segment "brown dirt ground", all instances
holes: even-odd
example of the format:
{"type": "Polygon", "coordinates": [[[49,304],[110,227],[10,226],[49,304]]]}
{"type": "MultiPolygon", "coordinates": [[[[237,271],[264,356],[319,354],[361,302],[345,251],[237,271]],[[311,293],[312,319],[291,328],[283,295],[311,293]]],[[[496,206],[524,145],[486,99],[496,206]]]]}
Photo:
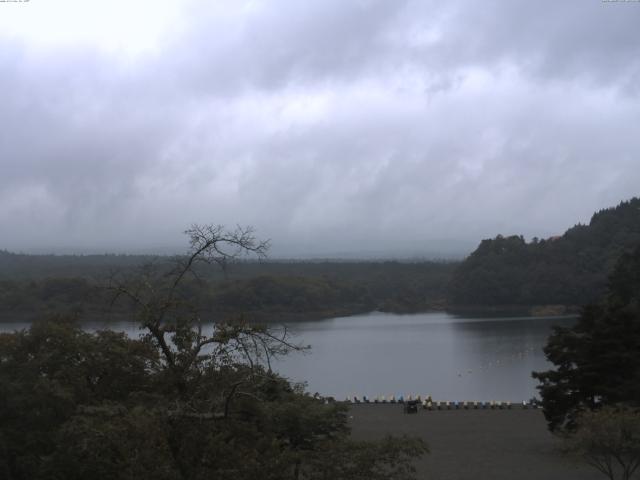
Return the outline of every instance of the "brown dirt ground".
{"type": "Polygon", "coordinates": [[[450,410],[436,411],[420,410],[418,414],[404,414],[400,405],[362,404],[351,407],[352,436],[356,439],[365,440],[379,438],[387,434],[398,435],[407,434],[422,437],[429,445],[430,453],[416,462],[419,479],[446,480],[488,479],[498,480],[602,480],[604,476],[578,459],[565,456],[558,449],[559,441],[548,432],[542,412],[538,410],[517,408],[510,410],[450,410]]]}

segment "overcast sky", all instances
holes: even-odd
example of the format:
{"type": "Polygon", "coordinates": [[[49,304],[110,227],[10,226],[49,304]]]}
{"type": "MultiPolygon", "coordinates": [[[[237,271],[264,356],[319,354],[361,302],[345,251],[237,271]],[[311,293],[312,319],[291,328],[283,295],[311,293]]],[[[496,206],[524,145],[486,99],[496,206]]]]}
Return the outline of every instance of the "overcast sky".
{"type": "Polygon", "coordinates": [[[273,239],[273,256],[428,255],[469,250],[483,238],[516,233],[529,237],[559,234],[577,222],[588,222],[592,212],[640,194],[640,3],[587,0],[498,0],[440,1],[360,0],[284,1],[32,0],[20,3],[0,2],[0,248],[16,251],[104,251],[182,249],[186,241],[181,232],[193,222],[254,225],[260,237],[273,239]]]}

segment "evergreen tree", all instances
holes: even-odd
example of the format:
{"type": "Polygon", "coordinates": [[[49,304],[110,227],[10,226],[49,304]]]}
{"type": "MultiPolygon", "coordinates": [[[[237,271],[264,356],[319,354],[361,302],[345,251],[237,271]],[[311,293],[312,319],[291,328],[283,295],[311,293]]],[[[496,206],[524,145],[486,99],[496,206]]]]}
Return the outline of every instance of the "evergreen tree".
{"type": "Polygon", "coordinates": [[[539,388],[543,401],[544,412],[551,430],[573,428],[577,417],[582,411],[596,409],[603,405],[623,404],[631,407],[640,406],[640,245],[632,252],[621,256],[611,277],[608,296],[601,304],[589,306],[584,309],[576,325],[570,328],[556,328],[544,350],[548,359],[557,368],[544,372],[534,372],[533,376],[541,382],[539,388]]]}

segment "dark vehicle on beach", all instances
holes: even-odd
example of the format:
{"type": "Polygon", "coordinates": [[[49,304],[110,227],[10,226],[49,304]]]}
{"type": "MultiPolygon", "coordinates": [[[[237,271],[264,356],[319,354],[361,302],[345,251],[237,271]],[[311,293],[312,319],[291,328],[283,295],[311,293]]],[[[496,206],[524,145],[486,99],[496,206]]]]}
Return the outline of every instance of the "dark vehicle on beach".
{"type": "Polygon", "coordinates": [[[410,414],[414,413],[417,414],[418,412],[418,406],[420,402],[417,400],[409,400],[404,404],[403,409],[404,413],[410,414]]]}

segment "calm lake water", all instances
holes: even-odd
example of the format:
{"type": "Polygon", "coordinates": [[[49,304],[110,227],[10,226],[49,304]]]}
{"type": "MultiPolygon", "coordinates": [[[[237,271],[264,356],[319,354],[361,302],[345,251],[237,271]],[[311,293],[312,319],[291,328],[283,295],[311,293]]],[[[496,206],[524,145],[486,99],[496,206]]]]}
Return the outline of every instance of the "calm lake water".
{"type": "Polygon", "coordinates": [[[430,395],[436,400],[521,401],[538,394],[530,371],[550,368],[542,350],[553,325],[570,325],[576,321],[572,318],[464,318],[441,313],[403,315],[372,313],[370,314],[297,324],[291,326],[299,342],[312,345],[311,353],[305,355],[297,354],[285,359],[278,366],[279,371],[293,380],[307,380],[309,391],[343,398],[348,395],[430,395]]]}
{"type": "MultiPolygon", "coordinates": [[[[531,371],[548,369],[542,349],[553,325],[569,326],[576,320],[571,318],[542,318],[520,317],[498,318],[468,318],[441,313],[401,315],[375,313],[292,324],[288,326],[298,344],[312,345],[308,353],[293,353],[274,364],[274,368],[293,381],[308,381],[308,391],[343,399],[348,395],[430,395],[436,400],[523,401],[537,394],[531,371]]],[[[139,334],[137,327],[129,323],[115,323],[108,326],[115,330],[127,331],[132,337],[139,334]]],[[[27,322],[0,324],[0,330],[7,331],[28,327],[27,322]]],[[[105,328],[102,324],[88,323],[87,330],[105,328]]]]}

